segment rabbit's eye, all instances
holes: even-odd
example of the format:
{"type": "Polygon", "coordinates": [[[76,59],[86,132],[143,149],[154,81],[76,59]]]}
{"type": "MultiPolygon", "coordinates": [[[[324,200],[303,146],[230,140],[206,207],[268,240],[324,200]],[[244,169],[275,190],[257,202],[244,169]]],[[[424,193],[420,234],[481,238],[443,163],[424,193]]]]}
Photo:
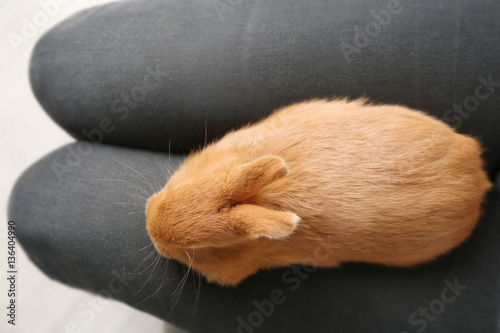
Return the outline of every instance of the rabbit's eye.
{"type": "Polygon", "coordinates": [[[217,212],[220,213],[221,213],[230,208],[232,208],[238,205],[238,203],[227,203],[223,205],[218,208],[217,212]]]}
{"type": "Polygon", "coordinates": [[[219,207],[217,210],[218,213],[221,213],[226,210],[230,207],[229,203],[228,203],[226,204],[225,204],[219,207]]]}

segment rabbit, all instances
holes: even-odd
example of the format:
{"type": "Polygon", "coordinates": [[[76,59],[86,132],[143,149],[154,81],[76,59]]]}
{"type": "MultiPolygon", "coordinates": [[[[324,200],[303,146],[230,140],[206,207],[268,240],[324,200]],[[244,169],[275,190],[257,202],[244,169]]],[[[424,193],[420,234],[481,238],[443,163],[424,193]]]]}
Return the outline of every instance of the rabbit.
{"type": "Polygon", "coordinates": [[[457,133],[447,124],[422,112],[397,105],[377,105],[362,99],[314,99],[283,107],[259,122],[228,133],[217,141],[189,155],[160,192],[153,194],[146,203],[146,229],[158,253],[165,257],[178,260],[221,286],[235,286],[258,270],[300,264],[334,268],[345,262],[360,262],[399,267],[409,267],[428,262],[448,252],[467,239],[479,219],[483,199],[492,185],[483,169],[482,148],[475,138],[457,133]]]}

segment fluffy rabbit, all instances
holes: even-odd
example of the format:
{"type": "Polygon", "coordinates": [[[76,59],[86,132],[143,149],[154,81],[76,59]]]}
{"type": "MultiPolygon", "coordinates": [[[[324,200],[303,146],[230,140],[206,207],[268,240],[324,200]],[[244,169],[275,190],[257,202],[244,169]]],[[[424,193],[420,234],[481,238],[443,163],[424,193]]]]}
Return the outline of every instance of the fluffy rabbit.
{"type": "Polygon", "coordinates": [[[165,257],[173,258],[188,265],[211,281],[224,285],[235,285],[260,269],[299,264],[312,264],[322,267],[334,267],[343,262],[363,262],[402,267],[417,265],[432,260],[457,246],[469,236],[480,216],[481,204],[491,184],[482,166],[481,147],[475,139],[457,133],[446,124],[421,112],[394,105],[372,105],[363,100],[312,100],[282,108],[264,120],[229,133],[218,141],[190,155],[173,175],[164,188],[149,199],[146,209],[147,230],[158,252],[165,257]]]}

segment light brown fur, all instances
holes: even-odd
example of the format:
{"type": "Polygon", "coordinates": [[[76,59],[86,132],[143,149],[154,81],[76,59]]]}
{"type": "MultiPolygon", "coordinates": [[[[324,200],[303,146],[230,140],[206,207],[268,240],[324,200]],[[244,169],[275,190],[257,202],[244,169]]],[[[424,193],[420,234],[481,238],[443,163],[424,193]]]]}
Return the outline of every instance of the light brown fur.
{"type": "Polygon", "coordinates": [[[189,156],[161,191],[150,198],[146,210],[148,232],[159,254],[189,264],[209,280],[224,285],[234,285],[260,269],[298,264],[310,264],[313,257],[319,267],[334,267],[343,262],[366,262],[393,266],[408,267],[429,261],[457,246],[468,237],[478,220],[482,201],[491,184],[482,166],[480,145],[473,138],[458,134],[446,124],[421,112],[394,105],[369,105],[363,100],[311,100],[280,109],[259,123],[229,133],[220,140],[189,156]]]}

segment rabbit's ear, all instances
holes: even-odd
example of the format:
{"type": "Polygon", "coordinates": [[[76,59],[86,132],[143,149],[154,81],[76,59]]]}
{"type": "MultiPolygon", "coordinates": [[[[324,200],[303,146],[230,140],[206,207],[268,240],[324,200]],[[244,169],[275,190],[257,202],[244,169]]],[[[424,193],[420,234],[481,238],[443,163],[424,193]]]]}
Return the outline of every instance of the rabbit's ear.
{"type": "Polygon", "coordinates": [[[300,221],[300,217],[293,213],[289,212],[274,211],[257,205],[246,204],[242,204],[236,206],[229,211],[229,219],[231,223],[236,229],[241,231],[245,234],[252,238],[259,238],[264,237],[272,239],[283,239],[290,235],[296,228],[300,221]]]}
{"type": "Polygon", "coordinates": [[[230,170],[225,183],[225,190],[228,195],[230,200],[234,202],[240,202],[258,193],[261,189],[275,181],[287,175],[289,170],[284,160],[276,156],[265,156],[249,163],[237,166],[230,170]]]}

